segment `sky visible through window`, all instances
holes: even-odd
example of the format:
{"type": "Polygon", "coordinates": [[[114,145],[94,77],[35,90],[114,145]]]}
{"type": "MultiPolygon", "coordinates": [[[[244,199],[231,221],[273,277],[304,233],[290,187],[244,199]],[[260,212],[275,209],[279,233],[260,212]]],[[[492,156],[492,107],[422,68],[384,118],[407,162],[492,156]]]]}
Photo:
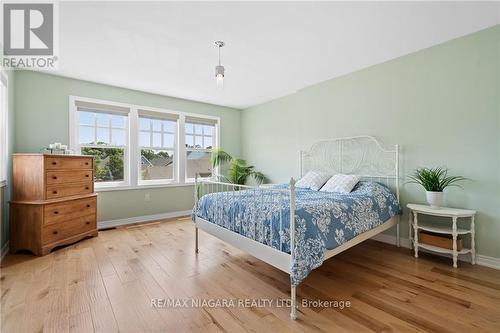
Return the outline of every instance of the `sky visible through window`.
{"type": "Polygon", "coordinates": [[[79,143],[83,145],[96,144],[119,146],[126,146],[126,135],[125,131],[126,123],[126,116],[112,114],[98,113],[95,112],[79,111],[79,143]]]}

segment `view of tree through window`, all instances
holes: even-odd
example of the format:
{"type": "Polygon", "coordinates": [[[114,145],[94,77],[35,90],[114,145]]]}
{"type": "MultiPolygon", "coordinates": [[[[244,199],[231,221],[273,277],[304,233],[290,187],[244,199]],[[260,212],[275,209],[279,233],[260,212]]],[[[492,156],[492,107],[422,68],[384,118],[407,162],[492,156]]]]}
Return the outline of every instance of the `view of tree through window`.
{"type": "Polygon", "coordinates": [[[94,156],[94,182],[111,182],[124,181],[124,164],[126,140],[126,116],[118,114],[111,114],[99,112],[93,112],[90,110],[79,111],[79,143],[81,147],[81,154],[94,156]]]}
{"type": "Polygon", "coordinates": [[[176,124],[176,120],[152,118],[145,116],[139,116],[139,144],[141,156],[140,170],[139,173],[140,180],[146,181],[155,180],[170,180],[174,179],[174,168],[176,124]]]}
{"type": "Polygon", "coordinates": [[[124,180],[124,150],[116,148],[82,147],[81,152],[84,155],[94,156],[94,180],[97,182],[122,181],[124,180]]]}

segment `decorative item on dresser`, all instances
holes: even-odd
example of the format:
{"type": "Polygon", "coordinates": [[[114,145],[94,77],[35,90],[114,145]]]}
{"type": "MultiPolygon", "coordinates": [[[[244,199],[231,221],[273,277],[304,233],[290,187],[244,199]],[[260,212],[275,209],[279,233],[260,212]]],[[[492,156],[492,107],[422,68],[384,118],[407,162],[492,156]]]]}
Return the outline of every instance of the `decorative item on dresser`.
{"type": "Polygon", "coordinates": [[[443,207],[437,209],[426,205],[412,204],[411,203],[406,205],[409,210],[409,239],[414,248],[414,252],[415,258],[418,258],[418,253],[419,247],[432,251],[440,253],[451,254],[453,258],[453,267],[457,269],[457,264],[458,254],[462,254],[471,253],[471,264],[475,264],[476,259],[475,242],[475,217],[476,211],[470,210],[443,207]],[[452,227],[429,225],[418,220],[419,214],[441,217],[447,217],[452,219],[452,227]],[[457,224],[458,218],[470,218],[470,229],[457,228],[457,224]],[[471,248],[462,248],[460,236],[470,234],[471,242],[471,248]],[[444,239],[438,240],[435,234],[452,235],[451,244],[451,249],[447,247],[449,243],[444,239]],[[428,241],[432,236],[432,241],[421,242],[419,230],[433,233],[435,236],[426,235],[424,236],[428,241]],[[436,242],[441,242],[440,246],[436,246],[436,242]],[[413,230],[414,236],[412,235],[413,230]]]}
{"type": "Polygon", "coordinates": [[[93,157],[88,156],[68,155],[33,154],[13,154],[13,189],[10,213],[10,228],[11,232],[10,245],[12,253],[22,250],[28,250],[37,255],[46,255],[56,246],[72,243],[89,236],[97,236],[96,214],[97,210],[96,200],[97,194],[94,193],[93,172],[93,157]]]}

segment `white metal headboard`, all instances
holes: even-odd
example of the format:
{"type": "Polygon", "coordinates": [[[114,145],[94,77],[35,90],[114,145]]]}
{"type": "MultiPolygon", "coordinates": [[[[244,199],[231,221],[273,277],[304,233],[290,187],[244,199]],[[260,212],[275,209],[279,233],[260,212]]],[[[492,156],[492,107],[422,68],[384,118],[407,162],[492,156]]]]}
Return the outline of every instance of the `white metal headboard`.
{"type": "Polygon", "coordinates": [[[307,171],[314,170],[324,171],[333,174],[339,173],[346,174],[354,174],[359,175],[362,179],[382,182],[394,189],[399,202],[399,145],[394,145],[392,149],[385,149],[377,139],[371,136],[359,136],[353,137],[339,138],[319,141],[313,145],[309,151],[300,151],[300,176],[302,177],[307,171]]]}

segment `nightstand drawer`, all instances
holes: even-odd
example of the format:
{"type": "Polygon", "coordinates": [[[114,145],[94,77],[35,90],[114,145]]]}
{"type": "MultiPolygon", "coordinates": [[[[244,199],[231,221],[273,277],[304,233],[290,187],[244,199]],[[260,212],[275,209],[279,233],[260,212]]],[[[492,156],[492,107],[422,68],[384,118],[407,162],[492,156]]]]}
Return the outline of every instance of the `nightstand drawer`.
{"type": "Polygon", "coordinates": [[[93,172],[90,168],[89,170],[64,171],[60,170],[52,171],[47,171],[46,176],[46,184],[50,185],[55,184],[67,183],[84,182],[89,180],[93,180],[93,172]]]}
{"type": "Polygon", "coordinates": [[[66,169],[93,169],[93,157],[55,157],[49,156],[51,157],[45,157],[45,170],[66,169]]]}
{"type": "Polygon", "coordinates": [[[89,181],[89,182],[82,183],[62,184],[48,185],[46,191],[46,198],[49,199],[57,198],[76,195],[89,194],[93,192],[93,182],[89,181]]]}
{"type": "Polygon", "coordinates": [[[58,223],[69,220],[70,221],[82,216],[95,215],[96,211],[96,197],[91,197],[93,198],[88,198],[68,201],[61,203],[45,205],[44,210],[44,225],[48,225],[58,223]]]}
{"type": "Polygon", "coordinates": [[[42,232],[42,240],[43,244],[48,244],[74,236],[91,230],[96,229],[96,221],[95,214],[91,214],[93,215],[84,216],[59,223],[46,226],[43,227],[42,232]]]}

